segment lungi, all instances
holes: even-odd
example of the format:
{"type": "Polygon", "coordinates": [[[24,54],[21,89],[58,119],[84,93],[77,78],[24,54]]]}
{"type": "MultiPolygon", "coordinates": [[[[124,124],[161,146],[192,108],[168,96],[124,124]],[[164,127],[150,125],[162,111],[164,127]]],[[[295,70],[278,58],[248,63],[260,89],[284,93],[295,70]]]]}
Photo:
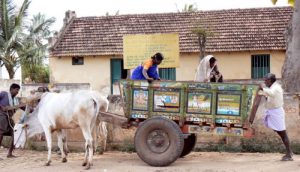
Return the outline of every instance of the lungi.
{"type": "Polygon", "coordinates": [[[264,114],[263,121],[265,126],[272,129],[276,131],[281,131],[286,130],[285,119],[285,113],[283,108],[281,106],[280,108],[272,109],[267,109],[265,112],[265,116],[264,114]]]}

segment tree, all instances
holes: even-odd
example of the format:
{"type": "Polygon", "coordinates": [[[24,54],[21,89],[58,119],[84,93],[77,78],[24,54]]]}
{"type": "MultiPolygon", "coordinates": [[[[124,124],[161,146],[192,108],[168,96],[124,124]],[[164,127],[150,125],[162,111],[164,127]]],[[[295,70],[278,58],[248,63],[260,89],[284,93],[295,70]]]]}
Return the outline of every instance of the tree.
{"type": "Polygon", "coordinates": [[[48,41],[46,40],[51,37],[52,33],[50,30],[50,26],[55,22],[55,18],[47,18],[43,15],[39,13],[40,14],[34,15],[26,29],[28,33],[26,36],[25,41],[22,47],[18,52],[22,58],[21,57],[22,73],[22,79],[29,78],[35,82],[49,82],[49,71],[48,66],[44,66],[44,61],[47,57],[48,41]]]}
{"type": "Polygon", "coordinates": [[[16,10],[16,7],[12,0],[0,0],[0,14],[1,20],[0,18],[1,23],[0,32],[0,59],[7,70],[9,75],[10,79],[14,78],[15,73],[16,69],[20,66],[20,57],[17,53],[17,50],[21,48],[22,46],[24,35],[23,31],[24,27],[24,21],[27,15],[27,12],[30,2],[29,0],[24,0],[23,4],[19,10],[16,10]]]}
{"type": "MultiPolygon", "coordinates": [[[[115,12],[115,16],[118,16],[119,14],[119,10],[115,12]]],[[[104,15],[108,16],[112,16],[108,13],[110,12],[105,12],[107,13],[104,15]]]]}
{"type": "Polygon", "coordinates": [[[197,5],[195,4],[185,4],[184,8],[180,11],[181,10],[177,9],[179,13],[180,12],[194,12],[198,11],[197,5]]]}
{"type": "Polygon", "coordinates": [[[198,28],[197,26],[196,28],[192,30],[192,33],[196,34],[198,39],[199,49],[200,53],[199,58],[200,56],[200,60],[204,58],[205,54],[206,43],[208,35],[209,36],[213,36],[213,33],[203,26],[199,25],[198,24],[198,28]]]}
{"type": "MultiPolygon", "coordinates": [[[[300,67],[300,10],[300,0],[288,0],[288,3],[292,5],[294,7],[293,16],[286,33],[286,39],[287,43],[286,56],[284,64],[282,68],[282,76],[283,86],[285,89],[285,91],[294,93],[296,92],[300,92],[300,75],[299,71],[300,67]]],[[[277,0],[272,0],[273,3],[276,3],[277,0]]]]}

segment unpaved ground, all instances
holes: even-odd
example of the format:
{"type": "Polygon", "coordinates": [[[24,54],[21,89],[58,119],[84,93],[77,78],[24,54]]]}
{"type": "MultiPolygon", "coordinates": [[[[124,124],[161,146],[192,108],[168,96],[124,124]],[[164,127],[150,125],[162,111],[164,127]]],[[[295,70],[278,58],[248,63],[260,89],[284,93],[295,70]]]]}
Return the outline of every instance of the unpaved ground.
{"type": "MultiPolygon", "coordinates": [[[[178,159],[177,161],[170,166],[166,167],[150,167],[139,159],[136,153],[107,152],[103,155],[98,155],[94,156],[94,166],[88,171],[93,172],[161,172],[300,172],[300,155],[294,156],[294,161],[284,162],[279,161],[281,154],[242,153],[228,153],[206,152],[196,152],[192,153],[185,158],[178,159]]],[[[11,172],[15,171],[20,172],[61,172],[85,171],[81,165],[83,158],[83,153],[73,153],[69,154],[68,161],[67,163],[61,163],[59,156],[53,153],[53,158],[51,166],[47,167],[42,165],[45,163],[47,152],[26,151],[16,150],[14,154],[18,156],[17,158],[9,159],[5,158],[7,150],[5,149],[0,149],[0,157],[5,159],[0,160],[0,172],[11,172]]]]}

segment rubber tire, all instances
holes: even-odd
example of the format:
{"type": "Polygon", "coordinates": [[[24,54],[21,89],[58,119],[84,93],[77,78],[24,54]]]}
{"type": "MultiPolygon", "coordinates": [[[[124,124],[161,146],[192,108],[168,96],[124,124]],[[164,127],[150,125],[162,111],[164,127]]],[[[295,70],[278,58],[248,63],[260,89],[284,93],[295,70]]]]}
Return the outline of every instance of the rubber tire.
{"type": "Polygon", "coordinates": [[[182,152],[180,156],[181,158],[189,154],[190,152],[191,154],[191,152],[195,146],[197,141],[197,137],[196,134],[192,134],[187,137],[189,138],[184,139],[184,147],[182,152]]]}
{"type": "Polygon", "coordinates": [[[183,134],[179,127],[174,121],[167,119],[163,117],[153,117],[143,122],[138,128],[135,134],[134,141],[135,149],[139,157],[146,163],[150,165],[159,167],[163,166],[167,166],[169,165],[178,159],[182,152],[184,144],[183,134]],[[169,139],[169,145],[165,151],[161,153],[157,153],[152,151],[149,147],[147,143],[147,139],[149,134],[155,130],[163,130],[167,135],[169,139]]]}

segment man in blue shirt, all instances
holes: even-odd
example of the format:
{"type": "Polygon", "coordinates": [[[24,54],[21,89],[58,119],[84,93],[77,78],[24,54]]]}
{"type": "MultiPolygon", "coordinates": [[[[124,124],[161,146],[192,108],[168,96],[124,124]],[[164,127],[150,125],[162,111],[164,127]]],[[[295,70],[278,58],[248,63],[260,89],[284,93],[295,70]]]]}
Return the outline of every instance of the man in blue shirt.
{"type": "Polygon", "coordinates": [[[12,84],[10,87],[10,91],[8,92],[4,91],[0,92],[0,145],[1,145],[3,138],[3,136],[9,136],[11,137],[11,141],[9,150],[7,156],[9,158],[16,157],[12,154],[14,147],[14,132],[13,128],[14,126],[14,122],[12,118],[13,114],[14,114],[14,110],[7,110],[8,107],[10,107],[18,105],[18,101],[16,97],[20,89],[20,86],[17,84],[12,84]]]}

